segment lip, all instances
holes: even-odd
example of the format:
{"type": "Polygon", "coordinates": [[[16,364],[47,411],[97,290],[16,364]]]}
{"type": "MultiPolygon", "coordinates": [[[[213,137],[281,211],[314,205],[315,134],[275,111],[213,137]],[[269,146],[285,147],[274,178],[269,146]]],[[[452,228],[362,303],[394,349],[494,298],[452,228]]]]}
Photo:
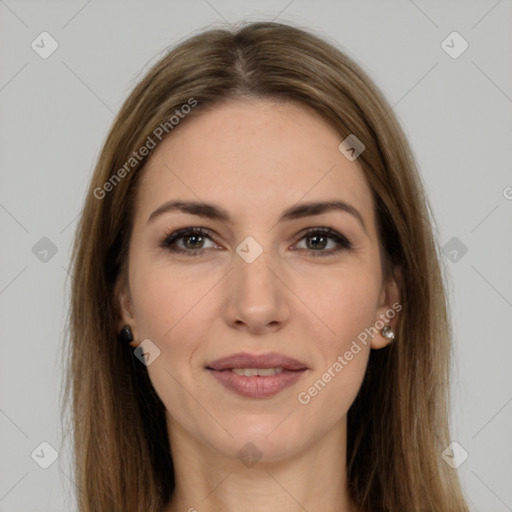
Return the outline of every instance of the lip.
{"type": "Polygon", "coordinates": [[[276,353],[253,355],[245,353],[239,353],[212,362],[206,368],[215,379],[228,389],[244,397],[251,398],[267,398],[273,396],[297,382],[309,369],[306,365],[295,359],[276,353]],[[270,376],[249,376],[239,375],[231,371],[234,368],[273,368],[278,367],[284,369],[281,373],[270,376]]]}
{"type": "Polygon", "coordinates": [[[244,397],[251,398],[267,398],[275,395],[281,391],[297,382],[307,370],[285,370],[281,373],[273,376],[241,376],[229,370],[220,371],[209,369],[207,370],[224,386],[228,389],[244,397]]]}
{"type": "Polygon", "coordinates": [[[263,369],[268,368],[279,367],[291,371],[308,369],[307,365],[295,359],[276,353],[271,353],[256,355],[240,352],[224,358],[219,359],[207,365],[208,369],[220,371],[236,368],[259,368],[263,369]]]}

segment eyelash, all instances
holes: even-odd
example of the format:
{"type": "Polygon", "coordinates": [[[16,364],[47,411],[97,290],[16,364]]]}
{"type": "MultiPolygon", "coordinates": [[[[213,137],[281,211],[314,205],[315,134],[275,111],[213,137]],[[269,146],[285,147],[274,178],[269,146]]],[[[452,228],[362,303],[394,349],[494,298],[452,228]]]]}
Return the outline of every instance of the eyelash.
{"type": "MultiPolygon", "coordinates": [[[[313,257],[322,257],[336,254],[344,250],[352,250],[352,244],[347,238],[331,228],[327,227],[318,227],[316,228],[310,228],[303,232],[297,243],[304,239],[313,235],[322,235],[333,240],[338,244],[338,248],[327,250],[299,249],[303,251],[309,251],[313,257]]],[[[179,253],[194,257],[201,256],[206,249],[181,249],[171,246],[177,241],[191,234],[200,235],[214,242],[208,231],[203,228],[197,227],[193,228],[189,227],[178,230],[165,236],[158,246],[166,249],[173,253],[179,253]]]]}

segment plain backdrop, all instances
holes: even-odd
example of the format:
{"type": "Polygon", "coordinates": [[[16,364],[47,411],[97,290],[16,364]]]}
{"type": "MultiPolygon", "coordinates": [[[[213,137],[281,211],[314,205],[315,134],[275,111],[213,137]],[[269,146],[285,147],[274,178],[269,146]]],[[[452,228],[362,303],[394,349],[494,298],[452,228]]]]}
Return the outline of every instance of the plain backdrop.
{"type": "Polygon", "coordinates": [[[69,297],[69,256],[76,223],[99,150],[118,109],[135,84],[168,47],[211,24],[264,20],[288,21],[309,28],[342,48],[370,74],[392,105],[409,137],[429,194],[437,224],[437,235],[449,277],[449,294],[455,338],[453,374],[453,438],[469,455],[458,470],[474,512],[512,512],[512,374],[509,367],[512,357],[512,0],[450,1],[405,0],[389,1],[222,0],[158,1],[66,1],[56,2],[0,0],[0,214],[1,236],[0,292],[1,323],[0,392],[0,512],[71,511],[75,491],[70,466],[70,432],[61,435],[60,402],[65,321],[69,297]],[[54,44],[59,46],[50,56],[42,57],[54,44]],[[58,459],[46,469],[40,466],[51,462],[53,455],[58,459]]]}

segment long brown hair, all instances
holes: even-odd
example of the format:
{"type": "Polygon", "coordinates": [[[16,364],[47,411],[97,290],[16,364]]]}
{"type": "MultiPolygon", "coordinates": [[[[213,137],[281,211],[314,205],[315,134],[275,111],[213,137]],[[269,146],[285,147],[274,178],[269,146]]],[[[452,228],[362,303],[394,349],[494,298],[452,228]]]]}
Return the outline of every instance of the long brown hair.
{"type": "Polygon", "coordinates": [[[362,510],[402,512],[467,512],[457,475],[440,457],[450,440],[448,420],[451,337],[439,250],[433,234],[433,218],[409,145],[390,105],[362,69],[340,50],[309,31],[280,23],[258,22],[230,30],[218,28],[201,32],[180,43],[156,63],[125,101],[107,137],[93,175],[77,230],[72,254],[68,370],[65,385],[66,404],[71,401],[77,498],[80,512],[160,512],[173,493],[174,477],[163,404],[150,383],[146,369],[118,339],[120,317],[115,290],[125,275],[137,178],[148,156],[140,157],[140,148],[165,137],[154,135],[161,132],[169,136],[180,127],[169,121],[176,111],[195,102],[178,121],[182,124],[211,105],[231,98],[256,97],[296,101],[312,108],[339,132],[340,142],[352,133],[366,145],[358,160],[373,193],[386,272],[400,266],[402,273],[400,288],[402,309],[397,330],[397,340],[386,349],[372,350],[363,384],[348,414],[347,472],[352,497],[362,510]]]}

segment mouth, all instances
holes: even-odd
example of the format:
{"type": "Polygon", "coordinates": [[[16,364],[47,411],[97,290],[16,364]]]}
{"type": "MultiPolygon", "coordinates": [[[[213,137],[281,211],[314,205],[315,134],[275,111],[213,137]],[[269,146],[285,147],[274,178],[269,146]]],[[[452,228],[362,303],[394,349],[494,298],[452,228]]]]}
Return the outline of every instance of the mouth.
{"type": "Polygon", "coordinates": [[[207,365],[208,369],[220,371],[227,370],[238,370],[255,369],[259,370],[272,369],[278,369],[294,371],[297,370],[304,370],[308,369],[307,365],[296,359],[277,353],[271,353],[255,355],[247,353],[241,352],[214,361],[207,365]]]}
{"type": "Polygon", "coordinates": [[[276,353],[257,355],[252,355],[245,353],[240,353],[211,362],[206,368],[214,378],[226,388],[239,395],[250,398],[267,398],[275,395],[281,391],[297,382],[309,369],[306,365],[299,361],[276,353]]]}
{"type": "Polygon", "coordinates": [[[272,368],[235,368],[228,370],[223,371],[230,371],[236,374],[248,377],[255,376],[271,376],[282,373],[284,369],[280,367],[276,367],[272,368]]]}

